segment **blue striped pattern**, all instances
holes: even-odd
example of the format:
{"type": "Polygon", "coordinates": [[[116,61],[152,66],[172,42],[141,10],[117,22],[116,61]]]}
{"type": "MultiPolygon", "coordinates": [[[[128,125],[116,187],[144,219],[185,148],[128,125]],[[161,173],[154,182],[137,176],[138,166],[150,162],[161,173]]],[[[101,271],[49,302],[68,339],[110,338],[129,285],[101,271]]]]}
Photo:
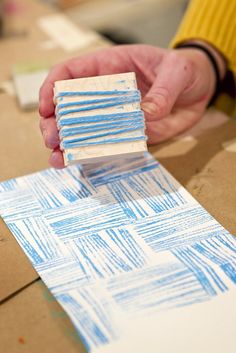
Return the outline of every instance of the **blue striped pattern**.
{"type": "Polygon", "coordinates": [[[154,312],[188,305],[205,301],[210,299],[210,295],[205,290],[202,284],[192,271],[181,263],[181,262],[169,262],[168,264],[144,268],[144,269],[134,273],[128,278],[119,278],[118,282],[116,279],[111,280],[107,285],[107,289],[111,294],[120,309],[127,313],[129,317],[139,316],[142,312],[142,315],[150,315],[154,312]]]}
{"type": "Polygon", "coordinates": [[[135,224],[135,230],[155,252],[174,249],[182,244],[191,244],[197,241],[219,235],[227,234],[227,231],[223,229],[221,225],[215,221],[213,217],[209,215],[206,211],[197,204],[183,206],[177,207],[166,212],[162,212],[152,217],[142,219],[135,224]],[[189,232],[190,228],[192,232],[189,232]]]}
{"type": "Polygon", "coordinates": [[[141,157],[126,158],[109,163],[81,166],[75,165],[62,170],[48,170],[0,183],[0,213],[43,280],[69,315],[89,352],[123,338],[123,323],[142,317],[155,317],[158,323],[158,312],[207,302],[232,290],[236,284],[236,239],[232,236],[188,194],[168,172],[148,154],[141,157]]]}
{"type": "Polygon", "coordinates": [[[73,290],[68,293],[56,295],[57,299],[67,312],[70,312],[70,317],[76,328],[77,328],[87,350],[90,351],[92,348],[97,347],[103,344],[108,344],[109,342],[118,338],[117,331],[114,323],[113,316],[112,304],[104,298],[99,298],[99,295],[95,296],[93,288],[82,288],[77,290],[73,290]]]}
{"type": "MultiPolygon", "coordinates": [[[[104,96],[111,95],[123,95],[128,93],[127,90],[120,90],[114,89],[116,90],[110,90],[101,91],[103,90],[89,91],[75,91],[71,92],[69,91],[61,92],[56,95],[56,99],[57,98],[72,96],[89,96],[106,95],[104,96]]],[[[125,83],[125,79],[121,82],[125,83]]],[[[133,91],[129,91],[131,92],[132,95],[133,93],[133,91]]],[[[122,81],[117,81],[120,82],[122,81]]]]}
{"type": "MultiPolygon", "coordinates": [[[[61,141],[60,145],[62,150],[89,146],[109,144],[125,142],[132,142],[140,140],[146,140],[144,132],[145,127],[143,112],[134,105],[140,102],[141,98],[139,90],[126,90],[100,91],[70,92],[61,92],[56,95],[56,118],[59,130],[59,134],[61,141]],[[123,112],[118,111],[125,109],[128,104],[130,108],[123,112]],[[79,100],[76,97],[84,98],[79,100]],[[132,134],[131,138],[128,134],[132,134]],[[86,115],[89,111],[89,116],[86,115]]],[[[71,153],[69,160],[73,160],[73,156],[71,153]]]]}
{"type": "Polygon", "coordinates": [[[86,100],[82,102],[73,102],[73,105],[71,102],[57,105],[56,110],[57,118],[59,118],[65,115],[87,111],[110,108],[111,107],[122,106],[126,104],[138,102],[140,101],[140,95],[138,91],[136,91],[131,96],[130,91],[126,91],[123,95],[122,97],[108,99],[86,100]],[[74,109],[70,109],[71,106],[78,106],[80,107],[78,108],[74,109]],[[86,107],[81,107],[79,106],[84,106],[86,107]],[[65,108],[70,108],[68,109],[63,109],[65,108]]]}
{"type": "Polygon", "coordinates": [[[106,122],[106,125],[107,124],[111,123],[111,119],[113,120],[113,124],[121,123],[123,120],[129,123],[134,120],[132,119],[139,120],[142,116],[143,118],[143,113],[139,111],[133,111],[129,113],[129,118],[131,118],[127,120],[127,113],[122,113],[122,112],[110,114],[102,114],[94,115],[79,116],[72,118],[68,118],[61,120],[57,120],[57,124],[61,131],[63,127],[67,127],[73,125],[77,125],[78,121],[78,118],[81,124],[90,123],[101,123],[106,122]]]}
{"type": "Polygon", "coordinates": [[[88,278],[108,278],[124,272],[131,272],[132,270],[142,268],[148,261],[147,256],[141,247],[135,240],[132,233],[131,233],[126,229],[111,229],[94,234],[94,233],[84,236],[82,236],[75,240],[67,243],[67,245],[71,251],[72,254],[78,261],[83,268],[88,278]]]}

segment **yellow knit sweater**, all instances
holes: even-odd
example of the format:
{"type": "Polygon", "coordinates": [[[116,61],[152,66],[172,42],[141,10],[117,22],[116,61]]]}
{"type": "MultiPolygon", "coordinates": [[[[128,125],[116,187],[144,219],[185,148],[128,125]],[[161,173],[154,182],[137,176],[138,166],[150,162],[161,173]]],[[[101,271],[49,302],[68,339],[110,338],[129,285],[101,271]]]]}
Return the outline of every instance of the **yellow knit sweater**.
{"type": "MultiPolygon", "coordinates": [[[[236,0],[192,0],[189,5],[178,31],[171,44],[172,48],[187,40],[196,39],[204,40],[216,48],[222,53],[226,60],[228,65],[228,69],[233,73],[234,79],[236,82],[236,0]]],[[[227,112],[233,114],[233,104],[235,108],[235,99],[231,100],[226,97],[220,97],[217,102],[217,106],[227,112]]]]}

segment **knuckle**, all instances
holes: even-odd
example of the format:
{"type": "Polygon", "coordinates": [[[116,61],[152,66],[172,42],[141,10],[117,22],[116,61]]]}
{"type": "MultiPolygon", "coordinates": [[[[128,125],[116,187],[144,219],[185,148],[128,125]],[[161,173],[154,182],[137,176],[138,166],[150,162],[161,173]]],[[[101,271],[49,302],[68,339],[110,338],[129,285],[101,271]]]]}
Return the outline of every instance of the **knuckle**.
{"type": "Polygon", "coordinates": [[[183,59],[186,59],[184,57],[180,56],[178,52],[175,50],[171,50],[173,51],[170,51],[167,55],[166,59],[168,60],[170,64],[175,64],[175,65],[181,62],[182,62],[183,59]]]}
{"type": "Polygon", "coordinates": [[[190,57],[183,55],[182,51],[174,50],[167,54],[167,60],[169,63],[170,67],[172,67],[177,70],[180,70],[186,72],[191,72],[192,70],[193,64],[191,59],[190,58],[190,57]]]}

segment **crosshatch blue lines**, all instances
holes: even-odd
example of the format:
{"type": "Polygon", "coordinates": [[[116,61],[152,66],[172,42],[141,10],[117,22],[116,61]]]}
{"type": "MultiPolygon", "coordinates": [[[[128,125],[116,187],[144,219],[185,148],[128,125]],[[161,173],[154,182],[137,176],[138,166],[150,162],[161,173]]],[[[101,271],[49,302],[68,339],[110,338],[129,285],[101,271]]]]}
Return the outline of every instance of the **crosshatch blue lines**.
{"type": "Polygon", "coordinates": [[[49,261],[53,259],[61,258],[65,257],[68,253],[67,249],[63,245],[54,234],[52,229],[47,225],[43,218],[39,217],[30,217],[32,218],[27,218],[10,223],[8,223],[8,226],[18,241],[24,248],[27,255],[30,259],[34,266],[35,266],[46,261],[49,261]]]}
{"type": "Polygon", "coordinates": [[[149,172],[156,169],[160,164],[152,158],[147,152],[142,156],[122,159],[122,163],[119,159],[113,162],[106,162],[102,164],[98,163],[84,165],[84,173],[92,184],[96,187],[107,184],[112,182],[117,181],[140,174],[145,172],[149,172]]]}
{"type": "Polygon", "coordinates": [[[145,172],[141,174],[118,181],[107,184],[107,188],[121,206],[128,217],[135,219],[144,218],[148,216],[153,216],[161,212],[172,209],[180,205],[186,204],[186,199],[183,194],[183,189],[178,189],[166,182],[166,180],[161,178],[161,173],[158,180],[153,179],[152,170],[149,173],[145,172]]]}
{"type": "Polygon", "coordinates": [[[39,274],[40,273],[43,280],[48,287],[54,295],[66,292],[74,289],[81,288],[81,286],[91,284],[91,278],[87,276],[83,267],[82,264],[69,254],[63,257],[55,258],[45,262],[37,264],[35,268],[39,274]]]}
{"type": "Polygon", "coordinates": [[[196,204],[182,206],[163,212],[156,214],[155,216],[142,219],[136,222],[134,228],[138,235],[142,237],[148,246],[150,246],[152,250],[157,251],[170,250],[179,246],[184,245],[191,244],[199,240],[210,238],[217,235],[227,234],[227,232],[220,224],[215,221],[212,216],[205,211],[199,204],[195,203],[196,204]]]}
{"type": "MultiPolygon", "coordinates": [[[[99,202],[93,203],[94,198],[88,198],[64,208],[63,207],[58,210],[50,210],[45,216],[45,218],[52,229],[59,238],[64,241],[67,239],[74,239],[87,234],[95,233],[104,229],[115,228],[130,223],[129,219],[123,211],[119,204],[115,203],[110,196],[110,199],[105,198],[104,200],[108,202],[99,202]]],[[[100,201],[104,199],[100,197],[100,201]]]]}
{"type": "Polygon", "coordinates": [[[34,196],[31,190],[23,190],[19,191],[19,190],[15,191],[9,191],[5,193],[4,192],[0,193],[0,213],[3,218],[8,222],[13,222],[19,219],[24,219],[25,217],[36,216],[40,216],[42,212],[41,210],[41,206],[38,200],[34,196]]]}
{"type": "Polygon", "coordinates": [[[94,348],[112,342],[118,338],[119,330],[116,328],[114,315],[111,302],[104,298],[100,298],[98,290],[95,296],[92,289],[86,288],[75,290],[67,293],[56,295],[56,297],[67,312],[70,312],[70,316],[76,327],[77,328],[87,350],[90,351],[94,348]]]}
{"type": "Polygon", "coordinates": [[[72,255],[76,258],[86,274],[90,278],[104,278],[116,275],[125,272],[129,272],[135,269],[141,268],[147,264],[148,258],[141,246],[135,239],[134,235],[124,228],[119,229],[111,229],[94,234],[79,237],[78,239],[65,243],[70,250],[72,255]]]}
{"type": "Polygon", "coordinates": [[[81,199],[86,198],[97,193],[95,188],[83,174],[82,169],[78,166],[72,166],[66,169],[57,170],[55,169],[49,169],[45,170],[40,173],[35,173],[24,177],[3,182],[0,185],[0,211],[2,216],[12,218],[12,219],[28,217],[32,214],[40,213],[44,210],[56,208],[69,204],[81,199]]]}
{"type": "Polygon", "coordinates": [[[177,248],[172,251],[175,256],[180,259],[180,261],[184,263],[191,269],[210,295],[214,295],[227,290],[235,284],[236,284],[236,246],[231,247],[231,240],[225,235],[219,235],[208,239],[199,241],[191,246],[185,246],[177,248]]]}
{"type": "Polygon", "coordinates": [[[122,338],[122,323],[140,317],[153,315],[158,322],[155,312],[205,302],[234,288],[236,284],[236,240],[220,225],[156,162],[148,154],[143,157],[127,158],[110,164],[87,166],[83,170],[78,164],[59,171],[51,169],[20,178],[0,183],[0,212],[8,226],[46,284],[67,312],[74,323],[88,350],[96,352],[95,348],[122,338]]]}
{"type": "Polygon", "coordinates": [[[83,177],[76,168],[72,168],[65,173],[65,170],[59,171],[52,169],[47,170],[39,174],[34,175],[28,177],[27,181],[35,196],[42,206],[43,209],[50,209],[59,207],[68,204],[72,203],[80,199],[86,198],[90,196],[96,192],[90,183],[86,180],[83,177]],[[71,185],[70,189],[67,185],[71,185]]]}
{"type": "Polygon", "coordinates": [[[138,271],[133,272],[132,276],[125,275],[109,280],[106,288],[121,310],[132,316],[143,314],[149,315],[157,310],[162,310],[176,307],[189,305],[210,299],[210,296],[202,284],[191,270],[180,261],[176,260],[177,261],[166,264],[159,264],[151,267],[147,267],[138,271]]]}
{"type": "MultiPolygon", "coordinates": [[[[7,191],[12,191],[16,190],[18,183],[17,179],[11,179],[4,181],[0,183],[0,193],[9,192],[7,191]]],[[[2,194],[1,197],[3,196],[2,194]]]]}

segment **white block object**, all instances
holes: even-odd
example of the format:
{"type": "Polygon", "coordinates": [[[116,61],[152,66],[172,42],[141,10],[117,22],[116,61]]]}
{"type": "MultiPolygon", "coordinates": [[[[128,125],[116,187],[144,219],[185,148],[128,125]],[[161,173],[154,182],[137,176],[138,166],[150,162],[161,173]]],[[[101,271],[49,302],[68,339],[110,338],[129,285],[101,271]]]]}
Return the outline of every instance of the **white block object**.
{"type": "Polygon", "coordinates": [[[38,106],[38,100],[40,87],[47,76],[48,72],[48,70],[39,70],[31,72],[13,73],[13,80],[18,100],[20,105],[22,109],[27,110],[35,108],[38,106]]]}
{"type": "Polygon", "coordinates": [[[109,75],[60,81],[55,82],[54,94],[55,98],[57,123],[61,140],[61,148],[63,151],[65,166],[77,162],[93,162],[99,159],[104,159],[133,154],[139,154],[147,151],[146,140],[144,132],[144,118],[140,106],[140,95],[137,89],[136,79],[134,73],[126,73],[122,74],[109,75]]]}
{"type": "Polygon", "coordinates": [[[73,23],[70,19],[65,16],[61,14],[55,14],[51,15],[42,17],[38,20],[38,24],[41,29],[45,32],[54,43],[56,43],[63,49],[67,52],[74,51],[88,46],[100,39],[99,35],[95,32],[90,30],[84,29],[73,23]]]}

